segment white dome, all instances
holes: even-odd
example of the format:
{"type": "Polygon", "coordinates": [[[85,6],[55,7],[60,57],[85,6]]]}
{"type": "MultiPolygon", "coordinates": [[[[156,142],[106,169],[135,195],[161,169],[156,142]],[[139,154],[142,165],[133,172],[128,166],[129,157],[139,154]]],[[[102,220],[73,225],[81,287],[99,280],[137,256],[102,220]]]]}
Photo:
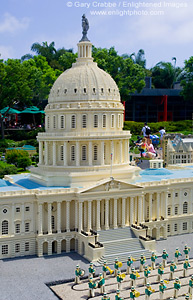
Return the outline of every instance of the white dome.
{"type": "Polygon", "coordinates": [[[106,101],[116,101],[120,102],[120,97],[119,90],[115,82],[110,75],[103,70],[98,67],[96,63],[89,61],[83,63],[81,62],[74,63],[72,67],[61,74],[55,82],[52,88],[49,96],[48,103],[58,102],[85,101],[99,100],[106,101]]]}

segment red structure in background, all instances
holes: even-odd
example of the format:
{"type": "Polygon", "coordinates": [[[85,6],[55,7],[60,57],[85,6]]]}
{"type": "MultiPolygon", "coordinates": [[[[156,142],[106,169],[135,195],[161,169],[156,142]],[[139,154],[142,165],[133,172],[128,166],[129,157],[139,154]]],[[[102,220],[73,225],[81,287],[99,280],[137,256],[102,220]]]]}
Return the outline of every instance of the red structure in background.
{"type": "Polygon", "coordinates": [[[161,97],[161,103],[159,104],[164,104],[164,111],[162,111],[158,112],[158,122],[165,121],[171,121],[173,118],[173,113],[170,111],[169,113],[167,107],[168,96],[166,95],[165,95],[161,97]]]}
{"type": "Polygon", "coordinates": [[[164,108],[163,121],[167,121],[167,95],[165,95],[162,97],[162,101],[161,104],[164,104],[164,108]]]}
{"type": "Polygon", "coordinates": [[[124,107],[124,122],[125,120],[125,109],[126,109],[125,105],[125,101],[122,102],[122,103],[124,107]]]}

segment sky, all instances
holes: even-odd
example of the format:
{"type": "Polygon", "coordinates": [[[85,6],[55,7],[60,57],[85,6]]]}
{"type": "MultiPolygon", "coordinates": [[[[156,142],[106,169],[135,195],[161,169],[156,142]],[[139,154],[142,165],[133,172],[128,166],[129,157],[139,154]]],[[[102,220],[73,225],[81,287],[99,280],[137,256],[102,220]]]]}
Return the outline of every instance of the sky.
{"type": "Polygon", "coordinates": [[[73,48],[75,53],[77,50],[77,44],[82,36],[81,18],[84,13],[89,21],[88,37],[95,47],[108,48],[114,46],[119,55],[137,53],[139,49],[144,49],[147,63],[147,68],[150,68],[160,61],[172,62],[172,58],[176,56],[176,66],[184,67],[184,61],[193,55],[193,1],[191,0],[128,0],[19,0],[1,0],[0,15],[0,49],[1,59],[18,58],[28,53],[36,54],[30,51],[32,44],[36,42],[41,43],[46,41],[50,43],[54,40],[56,49],[63,48],[73,48]]]}

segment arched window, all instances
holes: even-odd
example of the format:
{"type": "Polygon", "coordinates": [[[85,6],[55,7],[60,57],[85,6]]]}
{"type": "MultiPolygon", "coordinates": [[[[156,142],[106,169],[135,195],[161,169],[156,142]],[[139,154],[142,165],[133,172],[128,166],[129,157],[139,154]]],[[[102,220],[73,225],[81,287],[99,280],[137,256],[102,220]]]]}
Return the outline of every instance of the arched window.
{"type": "Polygon", "coordinates": [[[54,114],[53,119],[53,128],[56,129],[56,116],[54,114]]]}
{"type": "Polygon", "coordinates": [[[61,145],[60,150],[60,158],[62,162],[64,159],[64,147],[65,146],[61,145]]]}
{"type": "Polygon", "coordinates": [[[87,149],[86,145],[83,145],[82,148],[82,161],[86,161],[87,159],[87,149]]]}
{"type": "Polygon", "coordinates": [[[118,128],[122,127],[121,126],[121,116],[122,115],[118,114],[118,128]]]}
{"type": "Polygon", "coordinates": [[[175,215],[178,215],[178,206],[175,206],[174,211],[175,215]]]}
{"type": "Polygon", "coordinates": [[[94,145],[94,150],[93,148],[94,152],[94,156],[93,154],[94,158],[94,161],[97,161],[98,159],[98,145],[94,145]]]}
{"type": "Polygon", "coordinates": [[[60,128],[63,129],[65,128],[65,116],[63,115],[61,116],[60,117],[60,128]]]}
{"type": "Polygon", "coordinates": [[[105,128],[106,128],[106,114],[104,114],[103,117],[102,127],[105,128]]]}
{"type": "Polygon", "coordinates": [[[73,144],[71,147],[71,161],[75,161],[75,147],[73,144]]]}
{"type": "Polygon", "coordinates": [[[51,117],[47,116],[47,127],[49,130],[50,126],[50,118],[51,117]]]}
{"type": "Polygon", "coordinates": [[[5,220],[3,221],[2,222],[2,235],[4,235],[8,234],[8,222],[9,221],[5,220]]]}
{"type": "Polygon", "coordinates": [[[111,116],[111,127],[114,128],[115,124],[115,115],[113,113],[111,116]]]}
{"type": "Polygon", "coordinates": [[[187,214],[188,212],[188,204],[189,203],[185,202],[183,204],[183,214],[187,214]]]}
{"type": "Polygon", "coordinates": [[[76,128],[76,115],[72,115],[71,120],[71,128],[74,129],[76,128]]]}
{"type": "Polygon", "coordinates": [[[98,128],[98,115],[94,115],[94,128],[98,128]]]}
{"type": "Polygon", "coordinates": [[[87,115],[83,114],[82,117],[82,128],[87,128],[87,115]]]}
{"type": "Polygon", "coordinates": [[[167,211],[168,209],[168,213],[167,213],[169,217],[171,214],[171,206],[168,206],[167,211]]]}
{"type": "Polygon", "coordinates": [[[52,230],[56,229],[55,228],[55,219],[53,215],[52,216],[51,218],[52,230]]]}
{"type": "Polygon", "coordinates": [[[20,233],[20,229],[21,229],[20,223],[16,223],[15,226],[15,233],[18,233],[16,234],[20,233]]]}

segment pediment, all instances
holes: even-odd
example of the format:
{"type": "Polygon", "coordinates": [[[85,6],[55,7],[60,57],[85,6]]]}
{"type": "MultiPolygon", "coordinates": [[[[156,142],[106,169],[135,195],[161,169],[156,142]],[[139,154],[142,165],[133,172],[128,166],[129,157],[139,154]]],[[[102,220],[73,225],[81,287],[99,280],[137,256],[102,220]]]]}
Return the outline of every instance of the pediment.
{"type": "Polygon", "coordinates": [[[93,186],[88,188],[86,188],[80,191],[81,194],[87,193],[104,192],[109,192],[125,190],[131,190],[142,189],[142,187],[137,185],[124,182],[119,180],[113,179],[107,179],[97,183],[93,186]]]}

